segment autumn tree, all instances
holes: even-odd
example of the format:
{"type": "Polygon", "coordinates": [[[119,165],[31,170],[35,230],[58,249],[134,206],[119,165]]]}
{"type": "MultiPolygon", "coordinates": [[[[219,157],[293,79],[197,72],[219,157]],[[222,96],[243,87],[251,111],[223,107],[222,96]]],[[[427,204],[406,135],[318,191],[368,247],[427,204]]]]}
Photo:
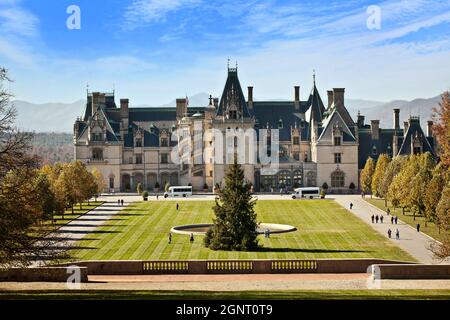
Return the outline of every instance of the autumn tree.
{"type": "Polygon", "coordinates": [[[361,190],[366,194],[371,192],[372,179],[375,168],[374,160],[370,157],[369,156],[362,171],[361,170],[360,181],[361,190]]]}
{"type": "Polygon", "coordinates": [[[383,176],[383,178],[379,186],[379,192],[381,197],[385,199],[385,206],[387,206],[387,201],[389,188],[394,178],[400,171],[403,165],[406,160],[406,158],[402,156],[395,156],[389,163],[385,172],[383,176]]]}
{"type": "Polygon", "coordinates": [[[436,257],[443,259],[450,257],[450,236],[447,231],[450,231],[450,185],[447,184],[444,188],[442,193],[441,198],[436,208],[437,221],[438,227],[448,234],[440,244],[436,244],[431,247],[432,251],[436,257]]]}
{"type": "Polygon", "coordinates": [[[442,162],[449,168],[450,166],[450,92],[448,90],[442,94],[442,99],[439,105],[439,107],[434,109],[434,115],[433,113],[434,122],[432,131],[437,140],[438,144],[438,152],[442,162]]]}
{"type": "Polygon", "coordinates": [[[419,164],[418,157],[414,155],[411,155],[403,162],[399,172],[393,179],[389,187],[388,192],[388,199],[394,207],[401,207],[403,210],[411,205],[411,196],[410,192],[411,186],[411,182],[412,178],[416,175],[419,170],[419,164]]]}
{"type": "Polygon", "coordinates": [[[92,171],[92,175],[95,183],[91,186],[96,189],[95,190],[93,194],[94,194],[95,197],[97,197],[97,195],[102,193],[105,189],[106,188],[106,184],[103,176],[101,172],[96,168],[95,167],[92,171]]]}
{"type": "Polygon", "coordinates": [[[440,200],[442,193],[444,187],[448,178],[445,177],[447,171],[444,164],[441,162],[434,168],[432,173],[432,177],[427,186],[425,190],[424,201],[424,213],[427,221],[431,221],[436,222],[437,218],[436,213],[436,208],[440,200]]]}
{"type": "Polygon", "coordinates": [[[381,154],[376,162],[376,164],[372,179],[371,188],[372,194],[373,194],[377,197],[383,197],[384,195],[382,191],[382,182],[385,174],[390,162],[390,160],[389,156],[385,154],[381,154]]]}
{"type": "Polygon", "coordinates": [[[50,250],[54,241],[48,238],[42,228],[35,227],[43,219],[44,207],[49,203],[44,203],[40,197],[40,192],[36,192],[36,186],[41,186],[45,189],[45,182],[36,180],[36,170],[40,164],[36,156],[29,156],[32,134],[19,131],[14,125],[16,117],[16,111],[10,101],[11,95],[2,88],[5,81],[9,81],[6,69],[0,68],[0,266],[25,266],[30,264],[33,259],[57,257],[57,253],[50,250]]]}
{"type": "MultiPolygon", "coordinates": [[[[416,175],[412,177],[409,184],[410,189],[408,200],[409,198],[409,205],[413,212],[414,221],[416,217],[416,212],[420,215],[424,214],[425,208],[425,198],[428,186],[430,181],[432,177],[432,173],[435,166],[435,163],[432,155],[428,152],[427,152],[412,158],[416,161],[418,161],[418,167],[416,175]]],[[[425,222],[426,224],[428,220],[426,218],[425,222]]]]}

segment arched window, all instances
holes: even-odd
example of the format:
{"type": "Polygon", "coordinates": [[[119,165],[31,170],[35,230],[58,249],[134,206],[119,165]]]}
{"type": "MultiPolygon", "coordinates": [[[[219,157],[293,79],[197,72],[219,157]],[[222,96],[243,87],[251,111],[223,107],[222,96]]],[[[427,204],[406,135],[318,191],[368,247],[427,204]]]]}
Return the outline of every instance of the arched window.
{"type": "Polygon", "coordinates": [[[310,171],[306,174],[307,186],[309,187],[313,187],[317,185],[316,180],[316,172],[314,171],[310,171]]]}
{"type": "Polygon", "coordinates": [[[335,170],[331,175],[331,187],[334,188],[343,188],[345,184],[345,175],[343,171],[339,170],[335,170]]]}
{"type": "Polygon", "coordinates": [[[287,187],[291,186],[291,175],[289,171],[281,171],[278,176],[278,180],[280,188],[281,187],[287,187]]]}
{"type": "Polygon", "coordinates": [[[293,183],[294,187],[300,187],[302,184],[302,171],[300,170],[295,170],[293,174],[293,183]]]}

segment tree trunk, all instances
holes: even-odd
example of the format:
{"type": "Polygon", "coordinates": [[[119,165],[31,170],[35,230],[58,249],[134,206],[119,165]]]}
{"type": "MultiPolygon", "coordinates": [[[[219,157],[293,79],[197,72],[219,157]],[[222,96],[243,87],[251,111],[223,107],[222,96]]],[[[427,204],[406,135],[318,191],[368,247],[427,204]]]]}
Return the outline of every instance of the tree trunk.
{"type": "Polygon", "coordinates": [[[387,206],[387,198],[384,199],[385,205],[386,208],[387,206]]]}
{"type": "Polygon", "coordinates": [[[406,208],[402,207],[402,215],[406,214],[405,213],[405,209],[406,208]]]}
{"type": "Polygon", "coordinates": [[[79,205],[80,206],[80,210],[82,210],[82,202],[80,202],[79,205]]]}
{"type": "Polygon", "coordinates": [[[72,203],[71,208],[72,214],[74,214],[74,206],[72,203]]]}

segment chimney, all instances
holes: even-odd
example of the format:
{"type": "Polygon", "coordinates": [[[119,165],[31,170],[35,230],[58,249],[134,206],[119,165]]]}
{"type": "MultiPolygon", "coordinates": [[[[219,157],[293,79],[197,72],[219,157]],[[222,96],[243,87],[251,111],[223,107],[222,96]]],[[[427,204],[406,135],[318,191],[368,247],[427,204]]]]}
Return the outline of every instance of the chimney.
{"type": "Polygon", "coordinates": [[[345,88],[333,88],[333,101],[335,106],[344,107],[344,100],[345,88]]]}
{"type": "Polygon", "coordinates": [[[330,109],[333,103],[333,91],[331,90],[327,90],[328,100],[328,108],[326,109],[330,109]]]}
{"type": "Polygon", "coordinates": [[[248,107],[249,109],[253,109],[253,88],[252,86],[248,86],[248,107]]]}
{"type": "Polygon", "coordinates": [[[400,129],[399,119],[400,109],[396,109],[398,108],[394,109],[393,110],[393,119],[394,123],[393,121],[394,129],[396,130],[400,129]]]}
{"type": "Polygon", "coordinates": [[[433,123],[434,125],[433,121],[429,120],[428,122],[427,120],[427,137],[432,137],[433,135],[432,128],[433,130],[433,123]]]}
{"type": "Polygon", "coordinates": [[[294,102],[295,110],[299,110],[300,108],[300,86],[294,86],[294,102]]]}
{"type": "Polygon", "coordinates": [[[365,116],[360,114],[359,112],[358,114],[357,118],[357,122],[358,128],[360,128],[364,127],[365,121],[365,116]]]}
{"type": "Polygon", "coordinates": [[[372,140],[378,140],[379,138],[379,125],[380,121],[378,120],[371,120],[371,130],[372,140]]]}
{"type": "Polygon", "coordinates": [[[120,99],[120,104],[121,116],[123,117],[127,117],[128,115],[129,103],[129,99],[120,99]]]}
{"type": "Polygon", "coordinates": [[[187,99],[185,98],[178,98],[180,99],[176,99],[176,115],[177,119],[181,119],[182,118],[186,115],[187,111],[187,99]]]}
{"type": "Polygon", "coordinates": [[[404,133],[406,134],[407,131],[409,126],[409,121],[404,121],[404,133]]]}

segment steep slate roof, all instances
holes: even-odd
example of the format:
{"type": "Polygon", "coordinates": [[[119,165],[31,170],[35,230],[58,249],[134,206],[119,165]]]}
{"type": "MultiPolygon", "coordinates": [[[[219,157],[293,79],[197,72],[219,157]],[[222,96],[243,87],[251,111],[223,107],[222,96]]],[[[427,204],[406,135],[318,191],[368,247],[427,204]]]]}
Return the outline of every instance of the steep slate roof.
{"type": "Polygon", "coordinates": [[[224,115],[225,110],[227,106],[231,103],[230,98],[236,98],[238,104],[237,108],[243,111],[243,117],[251,117],[251,114],[248,108],[238,77],[237,72],[237,68],[228,68],[228,76],[226,82],[219,105],[216,112],[216,115],[224,115]]]}
{"type": "Polygon", "coordinates": [[[309,110],[310,116],[311,117],[307,120],[311,123],[312,118],[317,123],[321,123],[323,119],[323,115],[325,111],[325,108],[319,93],[316,86],[315,81],[309,97],[307,104],[309,110]]]}
{"type": "Polygon", "coordinates": [[[361,128],[358,133],[359,137],[358,162],[358,168],[360,169],[364,168],[365,163],[368,157],[370,157],[377,161],[380,154],[388,154],[392,155],[393,150],[392,142],[393,144],[393,138],[395,131],[394,129],[380,129],[379,135],[379,139],[372,139],[371,129],[368,125],[367,127],[361,128]],[[373,153],[373,147],[377,148],[376,149],[376,154],[373,153]]]}
{"type": "Polygon", "coordinates": [[[342,128],[343,136],[343,140],[347,142],[356,142],[356,138],[354,137],[353,133],[349,128],[346,123],[337,109],[334,109],[331,114],[325,119],[324,119],[322,124],[323,130],[319,135],[318,142],[323,140],[327,140],[331,141],[333,126],[337,123],[342,128]]]}
{"type": "Polygon", "coordinates": [[[301,102],[300,106],[300,110],[295,110],[294,102],[290,101],[254,101],[252,111],[261,129],[266,128],[267,124],[273,129],[279,129],[279,137],[280,141],[290,141],[291,137],[291,127],[296,127],[301,128],[302,140],[306,140],[308,128],[309,128],[308,123],[302,120],[300,116],[301,111],[306,109],[306,102],[301,102]],[[280,119],[282,121],[283,127],[279,128],[280,119]]]}
{"type": "Polygon", "coordinates": [[[399,155],[406,155],[412,153],[411,146],[411,142],[417,133],[421,137],[423,146],[423,152],[430,152],[433,156],[437,156],[436,155],[431,145],[430,142],[426,137],[420,125],[420,121],[418,117],[411,117],[409,121],[409,125],[402,144],[399,150],[399,155]]]}

